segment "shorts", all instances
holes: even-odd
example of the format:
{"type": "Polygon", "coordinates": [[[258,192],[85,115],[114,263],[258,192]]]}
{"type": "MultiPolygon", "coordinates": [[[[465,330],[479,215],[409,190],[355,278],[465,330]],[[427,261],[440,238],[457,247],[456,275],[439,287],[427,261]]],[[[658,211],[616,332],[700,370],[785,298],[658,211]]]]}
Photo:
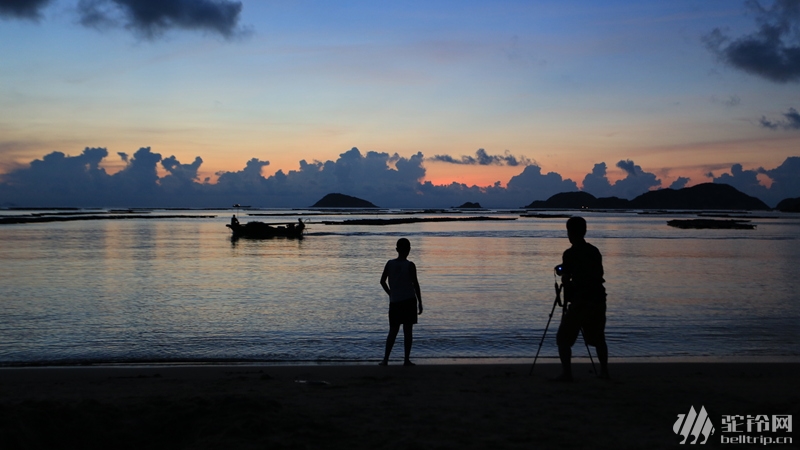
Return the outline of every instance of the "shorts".
{"type": "Polygon", "coordinates": [[[390,326],[405,324],[417,324],[417,302],[415,298],[410,298],[410,299],[394,302],[390,302],[389,317],[390,326]]]}
{"type": "Polygon", "coordinates": [[[578,334],[582,331],[584,340],[588,345],[596,346],[605,342],[605,336],[604,332],[606,321],[606,309],[605,302],[594,305],[583,305],[575,306],[573,303],[563,316],[557,334],[557,344],[560,346],[565,345],[572,346],[576,342],[578,334]]]}

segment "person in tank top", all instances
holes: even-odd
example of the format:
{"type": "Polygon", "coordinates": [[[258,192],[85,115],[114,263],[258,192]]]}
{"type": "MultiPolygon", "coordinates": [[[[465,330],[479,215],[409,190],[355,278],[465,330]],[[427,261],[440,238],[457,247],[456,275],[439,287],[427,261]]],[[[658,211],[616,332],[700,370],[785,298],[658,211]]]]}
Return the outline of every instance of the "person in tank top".
{"type": "Polygon", "coordinates": [[[402,238],[397,241],[398,258],[387,261],[381,276],[380,283],[390,300],[389,317],[390,330],[386,341],[384,357],[380,365],[388,365],[389,358],[401,325],[403,329],[404,341],[404,365],[409,366],[415,365],[409,360],[413,341],[413,325],[417,323],[418,314],[422,314],[423,310],[420,288],[415,264],[407,259],[410,252],[410,243],[408,239],[402,238]]]}

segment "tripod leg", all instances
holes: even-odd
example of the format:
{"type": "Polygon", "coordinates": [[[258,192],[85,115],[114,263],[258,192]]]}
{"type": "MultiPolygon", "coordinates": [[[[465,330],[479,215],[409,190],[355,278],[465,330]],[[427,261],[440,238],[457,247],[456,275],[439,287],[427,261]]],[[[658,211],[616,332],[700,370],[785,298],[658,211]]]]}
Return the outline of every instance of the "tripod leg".
{"type": "Polygon", "coordinates": [[[546,335],[550,323],[556,307],[559,303],[560,299],[557,294],[556,300],[553,305],[553,307],[549,315],[548,321],[539,344],[537,352],[532,365],[529,372],[529,376],[533,375],[532,374],[546,335]]]}
{"type": "Polygon", "coordinates": [[[592,366],[592,370],[595,376],[599,375],[598,374],[593,360],[591,351],[587,342],[586,341],[585,335],[582,328],[581,329],[581,334],[588,352],[592,366]]]}

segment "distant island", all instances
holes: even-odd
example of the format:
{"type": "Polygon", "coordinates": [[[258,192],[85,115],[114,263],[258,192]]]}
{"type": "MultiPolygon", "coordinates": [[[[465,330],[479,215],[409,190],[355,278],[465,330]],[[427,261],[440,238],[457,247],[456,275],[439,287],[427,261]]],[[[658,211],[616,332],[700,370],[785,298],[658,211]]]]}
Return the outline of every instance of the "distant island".
{"type": "Polygon", "coordinates": [[[631,200],[615,197],[597,198],[586,192],[569,192],[556,194],[545,201],[535,201],[525,207],[527,209],[660,209],[683,210],[771,210],[769,206],[757,198],[747,195],[727,184],[709,183],[704,183],[687,188],[677,190],[671,189],[662,189],[647,192],[631,200]]]}
{"type": "Polygon", "coordinates": [[[459,206],[454,208],[455,209],[482,209],[482,206],[477,202],[465,202],[465,203],[459,206]]]}
{"type": "Polygon", "coordinates": [[[782,212],[800,212],[800,197],[796,198],[789,198],[785,199],[778,203],[779,204],[775,207],[782,212]]]}
{"type": "Polygon", "coordinates": [[[338,193],[331,193],[326,195],[312,206],[312,208],[377,208],[379,207],[368,201],[351,196],[338,193]]]}

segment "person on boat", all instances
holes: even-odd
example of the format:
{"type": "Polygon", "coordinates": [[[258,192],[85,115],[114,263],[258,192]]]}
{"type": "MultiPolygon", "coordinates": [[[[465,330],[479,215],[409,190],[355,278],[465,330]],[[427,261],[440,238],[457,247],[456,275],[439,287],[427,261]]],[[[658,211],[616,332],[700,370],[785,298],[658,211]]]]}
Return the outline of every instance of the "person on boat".
{"type": "Polygon", "coordinates": [[[235,227],[240,225],[239,222],[239,220],[237,219],[235,214],[234,214],[231,219],[231,227],[235,227]]]}
{"type": "Polygon", "coordinates": [[[380,365],[386,366],[401,325],[403,326],[404,340],[404,366],[414,366],[410,359],[410,355],[413,339],[413,325],[417,323],[418,314],[422,314],[423,310],[420,287],[415,264],[407,259],[411,248],[409,240],[401,237],[397,242],[396,247],[398,257],[387,262],[381,276],[380,283],[384,290],[390,297],[389,319],[390,329],[386,340],[384,357],[380,365]]]}
{"type": "Polygon", "coordinates": [[[604,286],[604,274],[601,254],[597,248],[584,240],[587,227],[585,219],[575,216],[567,220],[567,232],[571,247],[563,253],[561,269],[565,303],[567,307],[563,315],[556,337],[563,373],[555,379],[559,381],[572,381],[571,360],[571,348],[577,340],[578,335],[582,330],[584,340],[587,344],[595,347],[601,368],[600,378],[609,378],[608,365],[608,351],[604,332],[606,321],[606,292],[604,286]]]}

